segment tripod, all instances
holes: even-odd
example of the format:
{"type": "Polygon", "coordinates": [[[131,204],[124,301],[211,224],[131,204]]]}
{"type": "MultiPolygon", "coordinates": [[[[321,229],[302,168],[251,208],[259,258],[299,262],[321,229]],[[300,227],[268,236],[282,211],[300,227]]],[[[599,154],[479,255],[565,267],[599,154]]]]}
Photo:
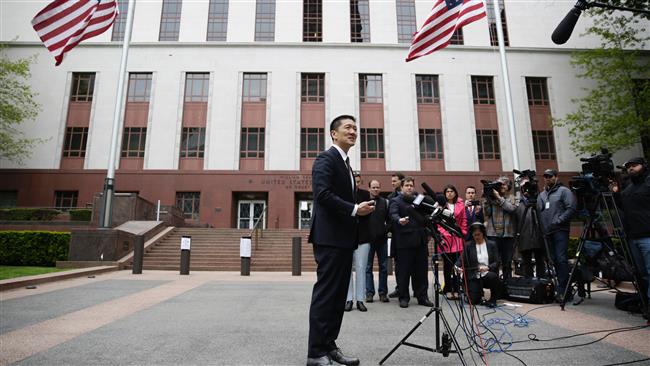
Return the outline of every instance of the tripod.
{"type": "MultiPolygon", "coordinates": [[[[598,231],[602,237],[603,230],[607,235],[607,228],[602,226],[603,222],[601,221],[603,214],[609,219],[609,225],[611,226],[613,235],[620,240],[620,245],[625,260],[632,270],[632,283],[637,293],[642,294],[637,276],[638,270],[637,270],[633,259],[623,230],[623,226],[616,203],[611,192],[599,192],[592,203],[591,207],[587,207],[589,214],[589,219],[584,227],[576,250],[575,261],[571,269],[561,304],[561,309],[564,310],[566,304],[567,298],[576,270],[581,268],[581,262],[582,250],[585,244],[589,240],[589,235],[598,231]]],[[[643,307],[647,307],[645,295],[640,296],[643,307]]]]}
{"type": "Polygon", "coordinates": [[[443,355],[443,357],[448,357],[450,353],[457,353],[463,366],[467,365],[461,348],[446,318],[440,305],[439,293],[441,288],[439,280],[439,263],[441,254],[438,253],[439,244],[442,240],[436,227],[432,224],[426,229],[431,233],[434,240],[434,253],[432,257],[432,266],[434,277],[434,282],[433,286],[434,294],[434,305],[427,313],[398,343],[379,363],[380,366],[402,345],[424,350],[434,353],[438,353],[443,355]],[[428,347],[408,342],[408,338],[435,312],[435,348],[428,347]],[[446,331],[441,336],[440,331],[440,324],[441,320],[446,331]],[[452,342],[455,349],[451,349],[452,342]]]}

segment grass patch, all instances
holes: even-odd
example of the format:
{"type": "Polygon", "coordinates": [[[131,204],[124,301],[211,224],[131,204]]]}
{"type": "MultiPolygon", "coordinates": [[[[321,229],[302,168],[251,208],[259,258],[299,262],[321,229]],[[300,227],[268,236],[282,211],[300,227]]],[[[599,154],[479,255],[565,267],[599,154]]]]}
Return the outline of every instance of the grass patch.
{"type": "Polygon", "coordinates": [[[0,280],[2,280],[19,277],[25,276],[38,275],[48,273],[63,271],[68,270],[52,267],[46,267],[24,266],[0,266],[0,280]]]}

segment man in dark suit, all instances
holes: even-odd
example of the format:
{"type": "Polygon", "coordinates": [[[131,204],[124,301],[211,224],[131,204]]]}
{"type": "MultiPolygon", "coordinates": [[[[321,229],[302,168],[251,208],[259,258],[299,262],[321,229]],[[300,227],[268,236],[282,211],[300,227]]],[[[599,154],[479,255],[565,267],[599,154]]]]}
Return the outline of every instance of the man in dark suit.
{"type": "Polygon", "coordinates": [[[350,148],[355,145],[357,137],[357,129],[355,117],[343,115],[334,119],[330,125],[330,133],[333,143],[332,147],[318,156],[314,163],[312,171],[312,182],[314,202],[309,242],[313,244],[314,256],[317,263],[317,280],[313,288],[309,317],[309,333],[307,366],[318,365],[331,365],[333,360],[341,364],[350,365],[359,365],[359,359],[345,356],[335,343],[340,330],[351,271],[353,254],[358,244],[358,216],[366,216],[374,211],[374,201],[366,201],[355,205],[355,186],[352,171],[347,154],[350,148]]]}
{"type": "Polygon", "coordinates": [[[414,196],[414,179],[410,177],[405,177],[402,183],[402,194],[392,199],[389,210],[393,228],[394,240],[398,251],[397,264],[399,270],[397,274],[398,280],[399,304],[402,308],[408,307],[409,299],[409,280],[411,280],[414,295],[420,305],[433,306],[427,295],[428,285],[428,249],[427,245],[428,237],[425,228],[414,220],[411,216],[414,210],[412,203],[414,196]]]}

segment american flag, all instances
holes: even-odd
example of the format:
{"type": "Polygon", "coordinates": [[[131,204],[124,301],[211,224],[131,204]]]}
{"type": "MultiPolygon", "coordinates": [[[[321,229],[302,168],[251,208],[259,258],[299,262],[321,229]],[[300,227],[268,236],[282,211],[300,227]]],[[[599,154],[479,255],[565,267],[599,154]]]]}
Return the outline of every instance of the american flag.
{"type": "Polygon", "coordinates": [[[118,8],[115,0],[55,0],[39,12],[32,20],[32,25],[39,37],[47,48],[54,56],[57,67],[63,61],[64,55],[82,41],[100,34],[110,28],[118,14],[118,8]]]}
{"type": "Polygon", "coordinates": [[[486,16],[485,7],[483,0],[437,0],[430,14],[419,31],[415,33],[406,61],[411,61],[422,56],[427,55],[448,45],[453,34],[456,30],[468,24],[486,16]]]}

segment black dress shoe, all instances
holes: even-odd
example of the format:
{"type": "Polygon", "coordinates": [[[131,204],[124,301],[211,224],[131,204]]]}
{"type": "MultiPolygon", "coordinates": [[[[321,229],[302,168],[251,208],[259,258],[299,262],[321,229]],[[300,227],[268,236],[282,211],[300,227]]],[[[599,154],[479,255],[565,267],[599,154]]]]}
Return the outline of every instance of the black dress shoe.
{"type": "Polygon", "coordinates": [[[353,302],[351,301],[346,301],[344,310],[347,312],[348,312],[352,310],[353,302]]]}
{"type": "Polygon", "coordinates": [[[360,360],[357,358],[345,356],[342,352],[340,348],[337,348],[337,349],[330,351],[328,355],[333,360],[340,364],[347,365],[355,366],[360,364],[360,360]]]}
{"type": "Polygon", "coordinates": [[[399,294],[397,290],[395,290],[387,295],[389,296],[387,297],[392,298],[398,298],[399,294]]]}
{"type": "Polygon", "coordinates": [[[420,298],[422,299],[418,299],[418,305],[421,305],[429,307],[433,307],[433,303],[427,298],[420,298]]]}
{"type": "Polygon", "coordinates": [[[329,356],[330,355],[326,355],[316,358],[308,358],[307,361],[306,365],[309,366],[316,366],[333,365],[333,364],[329,356]]]}
{"type": "Polygon", "coordinates": [[[388,302],[390,301],[388,297],[384,294],[380,294],[379,297],[380,301],[383,302],[388,302]]]}
{"type": "Polygon", "coordinates": [[[373,294],[369,294],[371,293],[367,294],[366,293],[365,301],[369,303],[372,303],[373,301],[373,294]]]}
{"type": "Polygon", "coordinates": [[[404,299],[400,299],[399,302],[399,306],[402,308],[408,308],[409,304],[409,302],[408,301],[404,299]]]}
{"type": "Polygon", "coordinates": [[[357,308],[359,311],[366,312],[367,310],[367,309],[363,302],[357,301],[357,308]]]}

